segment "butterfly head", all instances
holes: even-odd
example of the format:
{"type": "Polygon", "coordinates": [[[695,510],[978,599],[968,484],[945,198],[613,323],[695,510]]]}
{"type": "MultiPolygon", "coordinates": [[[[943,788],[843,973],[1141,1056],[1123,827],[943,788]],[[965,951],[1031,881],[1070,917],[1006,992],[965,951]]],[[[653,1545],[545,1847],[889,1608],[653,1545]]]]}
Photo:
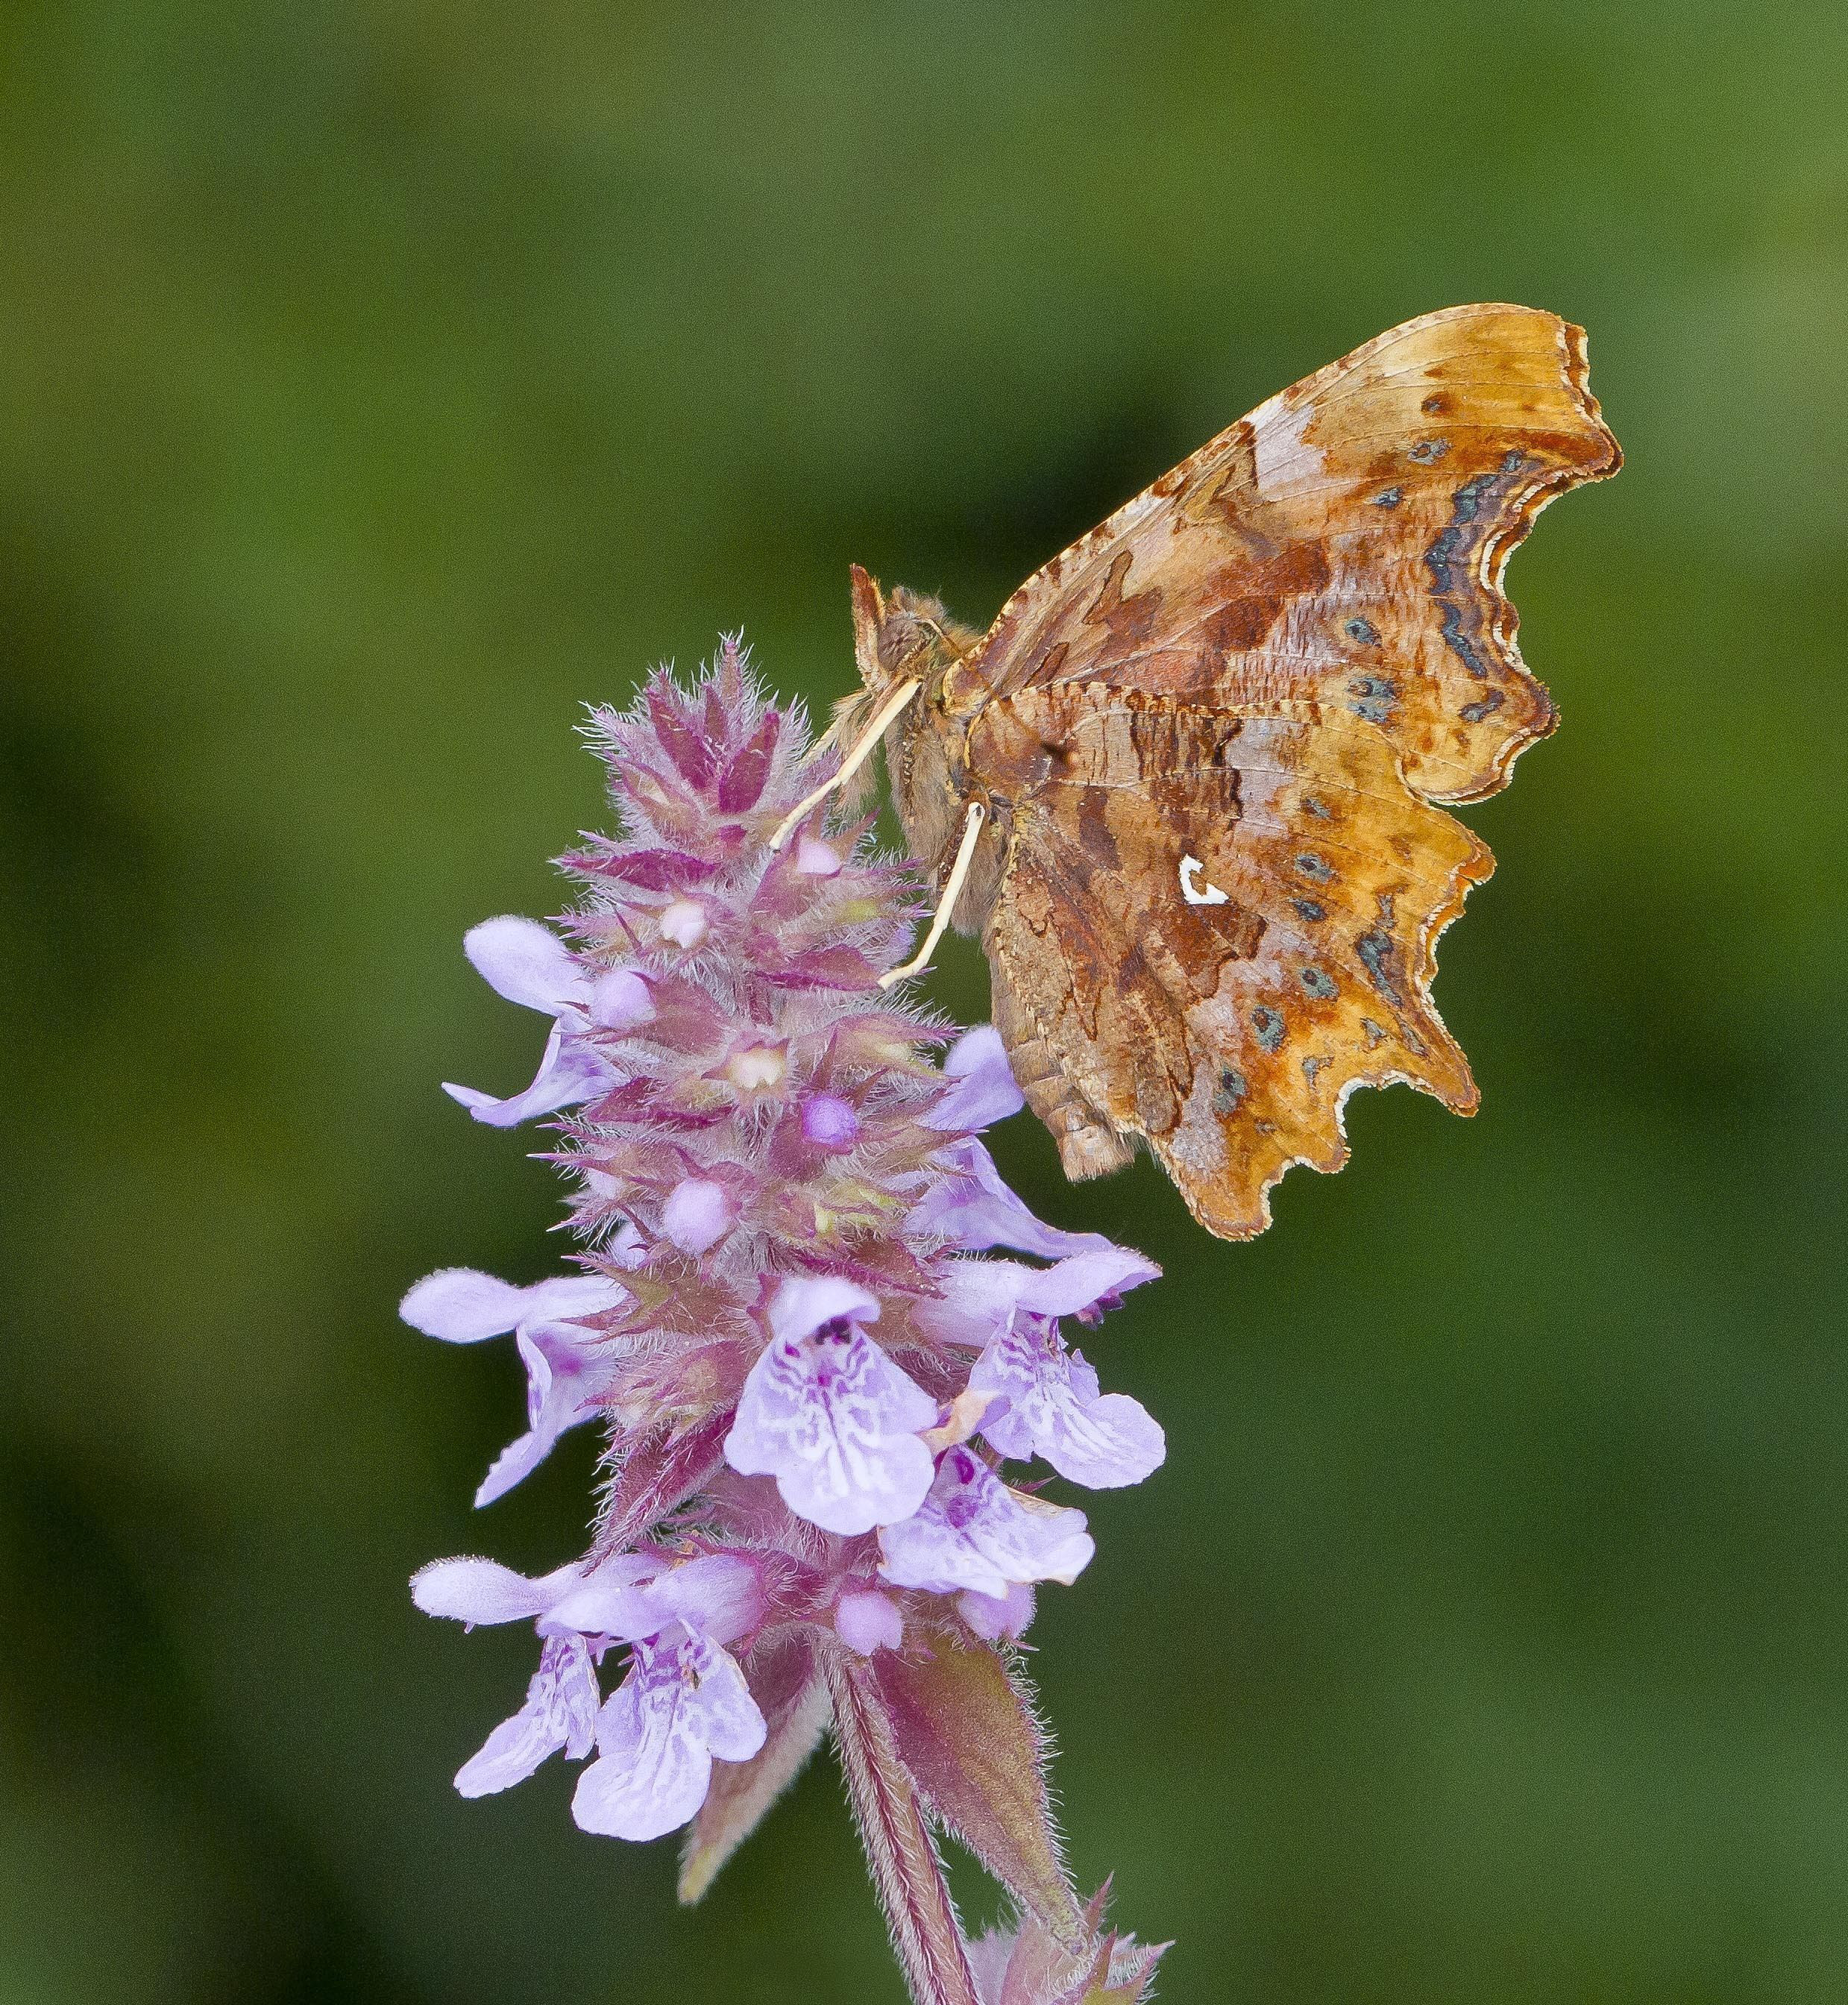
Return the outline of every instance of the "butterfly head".
{"type": "Polygon", "coordinates": [[[937,599],[899,585],[887,595],[863,567],[852,566],[852,603],[857,664],[865,691],[876,701],[903,681],[917,680],[927,704],[937,693],[943,674],[967,651],[977,637],[953,622],[937,599]]]}
{"type": "MultiPolygon", "coordinates": [[[[916,685],[916,694],[892,718],[884,731],[896,802],[916,848],[921,841],[915,799],[920,790],[935,792],[942,779],[927,781],[917,767],[920,744],[941,746],[949,732],[942,703],[945,677],[980,637],[954,623],[936,599],[899,586],[887,595],[863,568],[852,568],[852,601],[856,660],[863,687],[835,708],[834,735],[844,750],[855,745],[888,701],[907,684],[916,685]]],[[[871,767],[863,767],[846,792],[861,799],[871,783],[871,767]]]]}

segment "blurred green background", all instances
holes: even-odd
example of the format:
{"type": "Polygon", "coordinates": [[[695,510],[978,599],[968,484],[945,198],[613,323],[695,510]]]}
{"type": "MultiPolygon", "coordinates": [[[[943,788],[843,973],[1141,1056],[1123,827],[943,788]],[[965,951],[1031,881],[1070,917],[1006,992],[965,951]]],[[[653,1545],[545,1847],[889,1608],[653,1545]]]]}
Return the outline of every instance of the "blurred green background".
{"type": "MultiPolygon", "coordinates": [[[[1034,1630],[1073,1856],[1087,1886],[1114,1868],[1124,1924],[1179,1940],[1163,1991],[1174,2005],[1817,2005],[1848,1996],[1848,1361],[1840,1326],[1844,602],[1848,549],[1848,18],[1839,5],[691,6],[14,2],[0,18],[0,563],[10,1324],[0,1361],[0,1999],[6,2005],[898,2000],[834,1774],[819,1763],[698,1912],[674,1908],[672,1855],[578,1835],[559,1764],[508,1797],[465,1805],[448,1778],[523,1687],[531,1640],[417,1617],[404,1581],[428,1557],[477,1549],[538,1568],[578,1550],[592,1462],[585,1436],[483,1522],[467,1500],[516,1418],[514,1360],[431,1345],[394,1320],[402,1288],[444,1263],[535,1278],[557,1259],[551,1175],[441,1097],[439,1080],[523,1083],[538,1028],[475,981],[458,940],[484,915],[558,906],[545,860],[601,813],[578,708],[742,623],[777,686],[822,700],[848,686],[847,562],[929,588],[979,623],[1027,570],[1250,404],[1403,317],[1478,297],[1544,304],[1590,327],[1594,380],[1631,465],[1547,515],[1511,572],[1529,658],[1560,698],[1566,727],[1474,820],[1502,866],[1446,945],[1439,999],[1485,1090],[1473,1124],[1399,1093],[1354,1102],[1350,1171],[1289,1179],[1262,1241],[1209,1241],[1152,1167],[1074,1190],[1024,1117],[997,1147],[1037,1209],[1139,1242],[1169,1274],[1109,1323],[1099,1361],[1167,1424],[1170,1461],[1141,1491],[1091,1500],[1099,1557],[1034,1630]]],[[[982,964],[966,943],[942,958],[939,999],[984,1014],[982,964]]]]}

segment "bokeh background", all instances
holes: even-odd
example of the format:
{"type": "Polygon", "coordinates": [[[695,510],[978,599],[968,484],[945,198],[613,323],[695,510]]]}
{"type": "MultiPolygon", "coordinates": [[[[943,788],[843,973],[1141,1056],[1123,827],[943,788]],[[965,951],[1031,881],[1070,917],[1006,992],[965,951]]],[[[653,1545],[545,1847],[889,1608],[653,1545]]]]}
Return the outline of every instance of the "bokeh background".
{"type": "MultiPolygon", "coordinates": [[[[1848,526],[1846,16],[1837,5],[844,6],[16,0],[0,18],[0,508],[9,1319],[0,1364],[0,1999],[12,2005],[898,2000],[833,1770],[819,1763],[697,1912],[675,1909],[671,1856],[578,1835],[559,1765],[508,1797],[464,1805],[448,1780],[528,1675],[530,1642],[418,1618],[404,1581],[428,1557],[476,1549],[538,1568],[578,1550],[592,1465],[585,1436],[482,1522],[467,1500],[516,1415],[513,1359],[430,1345],[394,1320],[402,1288],[438,1264],[536,1277],[556,1260],[550,1175],[437,1090],[523,1081],[538,1033],[469,974],[459,936],[482,915],[558,906],[546,861],[601,813],[578,708],[742,624],[780,688],[822,700],[847,686],[850,559],[985,620],[1020,575],[1261,397],[1404,316],[1476,297],[1541,303],[1581,321],[1629,470],[1548,513],[1512,571],[1529,658],[1561,699],[1566,725],[1473,820],[1502,866],[1446,944],[1439,998],[1485,1090],[1473,1124],[1404,1093],[1354,1102],[1350,1171],[1289,1178],[1261,1242],[1208,1241],[1152,1167],[1073,1190],[1024,1116],[997,1151],[1040,1210],[1141,1243],[1169,1270],[1107,1328],[1106,1373],[1167,1423],[1170,1461],[1141,1491],[1092,1500],[1099,1555],[1034,1631],[1074,1857],[1088,1885],[1114,1869],[1123,1922],[1179,1941],[1163,1991],[1177,2005],[1821,2005],[1848,1996],[1848,1354],[1841,1325],[1845,605],[1848,526]]],[[[966,1017],[985,1012],[982,964],[966,943],[944,954],[935,993],[966,1017]]]]}

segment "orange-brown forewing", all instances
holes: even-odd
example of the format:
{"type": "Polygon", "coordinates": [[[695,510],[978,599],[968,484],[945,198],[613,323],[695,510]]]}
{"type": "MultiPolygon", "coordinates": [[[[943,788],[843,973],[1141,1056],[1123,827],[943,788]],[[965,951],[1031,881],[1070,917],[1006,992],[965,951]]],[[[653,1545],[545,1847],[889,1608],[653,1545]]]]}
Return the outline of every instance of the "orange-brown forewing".
{"type": "Polygon", "coordinates": [[[1518,752],[1555,722],[1551,700],[1523,665],[1515,641],[1516,613],[1499,588],[1507,557],[1541,508],[1569,485],[1614,472],[1621,455],[1587,389],[1582,331],[1532,308],[1487,304],[1446,310],[1396,328],[1258,407],[1053,560],[1016,592],[952,681],[952,705],[973,708],[1030,686],[1091,683],[1269,711],[1309,703],[1374,723],[1390,740],[1415,789],[1429,799],[1471,800],[1498,789],[1518,752]]]}
{"type": "Polygon", "coordinates": [[[1614,472],[1620,456],[1587,388],[1582,333],[1547,313],[1483,305],[1432,314],[1384,334],[1232,427],[1028,581],[945,682],[945,714],[966,725],[969,783],[993,803],[1005,863],[984,927],[1000,1024],[1029,1099],[1056,1134],[1069,1173],[1091,1175],[1123,1160],[1127,1136],[1145,1136],[1202,1221],[1222,1236],[1247,1236],[1268,1223],[1268,1189],[1294,1161],[1331,1171],[1345,1160],[1341,1104],[1355,1086],[1405,1080],[1472,1111],[1475,1085],[1429,999],[1436,937],[1492,866],[1487,849],[1431,801],[1475,799],[1501,786],[1517,753],[1554,723],[1551,700],[1522,665],[1500,580],[1508,554],[1542,506],[1569,485],[1614,472]]]}

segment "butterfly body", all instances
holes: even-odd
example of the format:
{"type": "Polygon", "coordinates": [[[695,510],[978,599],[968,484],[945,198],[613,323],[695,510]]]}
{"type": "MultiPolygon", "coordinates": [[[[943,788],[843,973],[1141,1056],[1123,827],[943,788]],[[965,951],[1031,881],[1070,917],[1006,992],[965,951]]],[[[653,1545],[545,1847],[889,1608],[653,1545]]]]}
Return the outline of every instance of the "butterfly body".
{"type": "Polygon", "coordinates": [[[1244,1238],[1268,1223],[1268,1189],[1296,1161],[1332,1171],[1346,1157],[1341,1107],[1356,1087],[1407,1081],[1467,1113],[1478,1098],[1466,1061],[1430,1002],[1436,938],[1493,866],[1485,846],[1434,803],[1480,798],[1504,785],[1514,757],[1556,721],[1550,699],[1521,663],[1499,578],[1508,554],[1542,506],[1568,485],[1615,472],[1620,455],[1586,387],[1581,333],[1549,314],[1499,305],[1454,309],[1397,328],[1240,420],[1048,564],[1012,597],[985,636],[954,625],[933,601],[854,575],[857,653],[869,700],[910,679],[920,686],[885,736],[896,807],[914,852],[944,876],[973,803],[984,810],[952,918],[983,939],[994,978],[994,1013],[1022,1087],[1075,1178],[1117,1168],[1142,1137],[1210,1230],[1244,1238]]]}

